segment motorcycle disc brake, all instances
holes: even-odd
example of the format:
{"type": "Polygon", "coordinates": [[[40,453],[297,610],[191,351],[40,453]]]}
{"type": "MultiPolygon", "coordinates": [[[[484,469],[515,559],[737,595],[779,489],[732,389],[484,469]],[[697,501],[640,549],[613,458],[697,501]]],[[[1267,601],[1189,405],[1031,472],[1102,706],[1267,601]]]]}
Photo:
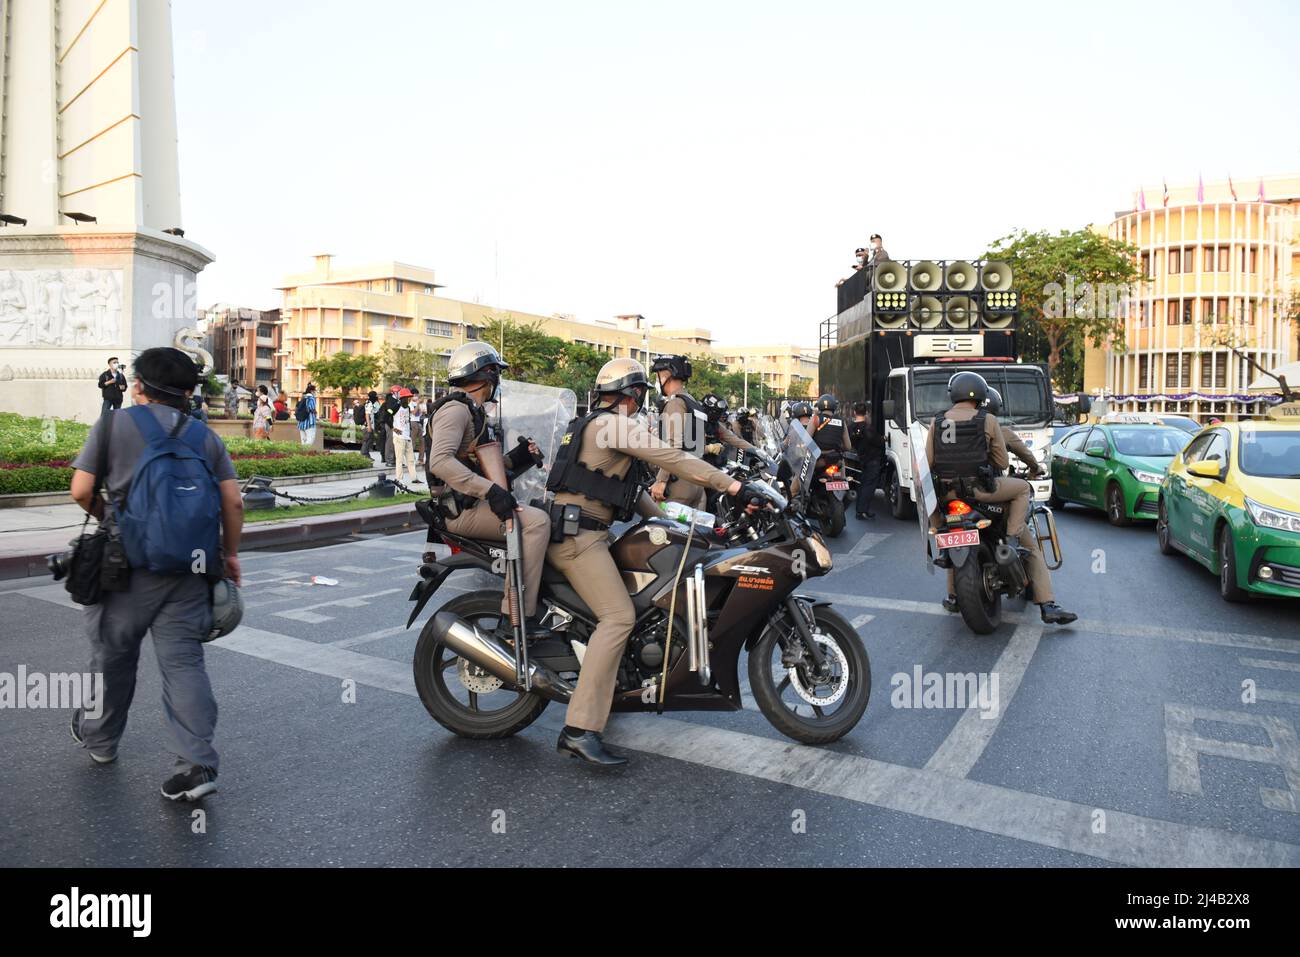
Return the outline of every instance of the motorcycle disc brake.
{"type": "Polygon", "coordinates": [[[823,633],[814,632],[813,636],[837,675],[828,682],[815,683],[810,687],[806,686],[798,665],[788,668],[788,675],[792,686],[799,697],[808,704],[820,707],[834,704],[842,698],[846,690],[849,665],[846,655],[835,641],[823,633]],[[825,684],[830,684],[830,691],[824,695],[817,694],[817,689],[825,684]]]}
{"type": "Polygon", "coordinates": [[[503,686],[503,681],[462,658],[457,663],[457,675],[462,685],[467,691],[478,694],[486,694],[494,692],[503,686]]]}

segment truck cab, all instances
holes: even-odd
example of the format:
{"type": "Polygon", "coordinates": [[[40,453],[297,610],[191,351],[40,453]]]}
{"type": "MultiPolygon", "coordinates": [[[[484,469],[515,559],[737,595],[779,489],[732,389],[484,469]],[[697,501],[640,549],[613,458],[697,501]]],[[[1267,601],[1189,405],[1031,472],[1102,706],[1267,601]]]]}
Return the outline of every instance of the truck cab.
{"type": "MultiPolygon", "coordinates": [[[[1035,500],[1046,501],[1051,497],[1050,464],[1052,397],[1046,374],[1040,366],[1020,363],[963,361],[957,362],[937,361],[932,363],[902,366],[890,370],[884,386],[881,408],[887,463],[882,482],[893,515],[902,519],[914,514],[912,462],[908,430],[912,422],[919,422],[926,432],[935,418],[950,407],[946,385],[952,375],[961,371],[975,371],[1003,395],[1004,407],[999,423],[1015,431],[1046,472],[1042,479],[1031,481],[1035,500]]],[[[1013,469],[1024,467],[1013,453],[1011,460],[1013,469]]]]}

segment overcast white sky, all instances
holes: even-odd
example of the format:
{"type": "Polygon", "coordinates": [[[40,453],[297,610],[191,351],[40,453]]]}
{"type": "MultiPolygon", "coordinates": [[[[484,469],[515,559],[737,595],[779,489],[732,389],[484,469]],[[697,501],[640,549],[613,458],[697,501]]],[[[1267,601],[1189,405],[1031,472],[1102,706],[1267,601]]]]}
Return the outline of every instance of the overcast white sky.
{"type": "Polygon", "coordinates": [[[721,342],[816,342],[818,321],[834,312],[834,280],[848,273],[854,249],[879,230],[893,258],[972,257],[1014,227],[1058,229],[1108,221],[1141,183],[1233,177],[1240,191],[1262,174],[1300,171],[1300,6],[1292,2],[1199,3],[795,2],[519,2],[399,0],[174,0],[173,17],[184,227],[218,257],[199,277],[199,304],[279,305],[275,284],[323,251],[350,262],[394,260],[435,268],[444,295],[539,313],[568,312],[585,322],[638,311],[659,324],[710,327],[721,342]]]}

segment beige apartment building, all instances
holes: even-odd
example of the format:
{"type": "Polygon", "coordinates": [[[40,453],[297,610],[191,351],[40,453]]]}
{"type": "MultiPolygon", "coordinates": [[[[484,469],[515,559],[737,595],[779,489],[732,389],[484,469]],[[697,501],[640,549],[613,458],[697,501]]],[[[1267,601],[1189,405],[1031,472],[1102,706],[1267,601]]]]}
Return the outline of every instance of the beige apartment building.
{"type": "Polygon", "coordinates": [[[1297,358],[1297,329],[1289,314],[1294,293],[1300,289],[1300,240],[1295,223],[1300,210],[1300,175],[1171,186],[1166,206],[1162,184],[1144,187],[1134,198],[1134,208],[1117,214],[1107,231],[1112,238],[1135,245],[1145,277],[1120,304],[1126,323],[1124,350],[1088,348],[1085,357],[1085,391],[1110,397],[1117,410],[1181,413],[1203,420],[1211,416],[1230,419],[1260,414],[1265,406],[1249,400],[1250,386],[1261,379],[1259,372],[1225,345],[1227,338],[1262,367],[1274,371],[1297,358]]]}
{"type": "MultiPolygon", "coordinates": [[[[630,314],[586,324],[567,314],[540,315],[440,297],[433,270],[390,261],[356,266],[338,266],[329,254],[317,255],[313,271],[287,276],[281,284],[280,345],[277,355],[282,387],[296,397],[310,380],[305,363],[340,352],[368,355],[381,353],[385,346],[427,348],[445,360],[458,345],[478,338],[481,329],[494,319],[505,318],[521,324],[539,324],[546,334],[590,347],[613,358],[631,357],[646,363],[652,355],[669,352],[711,356],[736,372],[747,367],[752,377],[773,394],[784,395],[796,377],[809,380],[808,392],[815,395],[817,368],[816,351],[788,345],[775,346],[715,347],[709,329],[653,326],[643,315],[630,314]]],[[[336,404],[338,396],[323,391],[320,405],[326,414],[336,404]]],[[[422,392],[446,381],[419,383],[422,392]]]]}

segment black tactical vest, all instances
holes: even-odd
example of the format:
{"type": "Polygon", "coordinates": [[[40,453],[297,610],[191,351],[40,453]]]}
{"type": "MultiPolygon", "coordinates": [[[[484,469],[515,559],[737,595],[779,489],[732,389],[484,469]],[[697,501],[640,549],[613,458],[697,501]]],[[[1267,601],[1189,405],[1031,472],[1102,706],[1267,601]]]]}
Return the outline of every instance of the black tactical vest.
{"type": "Polygon", "coordinates": [[[976,415],[967,421],[946,420],[946,412],[935,418],[932,428],[936,430],[934,434],[934,461],[932,469],[935,477],[952,480],[977,478],[981,468],[989,464],[989,445],[985,425],[986,413],[978,410],[976,415]],[[945,441],[945,436],[951,437],[953,441],[945,441]]]}
{"type": "Polygon", "coordinates": [[[573,420],[561,440],[546,486],[548,492],[568,492],[581,495],[612,507],[617,521],[628,521],[634,514],[641,487],[638,463],[633,459],[626,474],[622,478],[604,475],[601,471],[587,468],[578,458],[584,431],[598,416],[605,414],[617,414],[613,408],[599,408],[573,420]]]}
{"type": "Polygon", "coordinates": [[[682,448],[698,457],[703,457],[705,443],[712,440],[707,438],[707,414],[702,404],[696,400],[683,390],[671,397],[665,398],[659,405],[660,416],[659,421],[659,437],[666,441],[665,428],[665,419],[662,414],[663,407],[673,399],[679,399],[684,402],[686,409],[682,433],[682,448]]]}
{"type": "Polygon", "coordinates": [[[822,452],[833,451],[843,451],[846,428],[843,421],[838,414],[832,415],[824,421],[819,413],[819,426],[817,431],[812,437],[822,452]]]}

